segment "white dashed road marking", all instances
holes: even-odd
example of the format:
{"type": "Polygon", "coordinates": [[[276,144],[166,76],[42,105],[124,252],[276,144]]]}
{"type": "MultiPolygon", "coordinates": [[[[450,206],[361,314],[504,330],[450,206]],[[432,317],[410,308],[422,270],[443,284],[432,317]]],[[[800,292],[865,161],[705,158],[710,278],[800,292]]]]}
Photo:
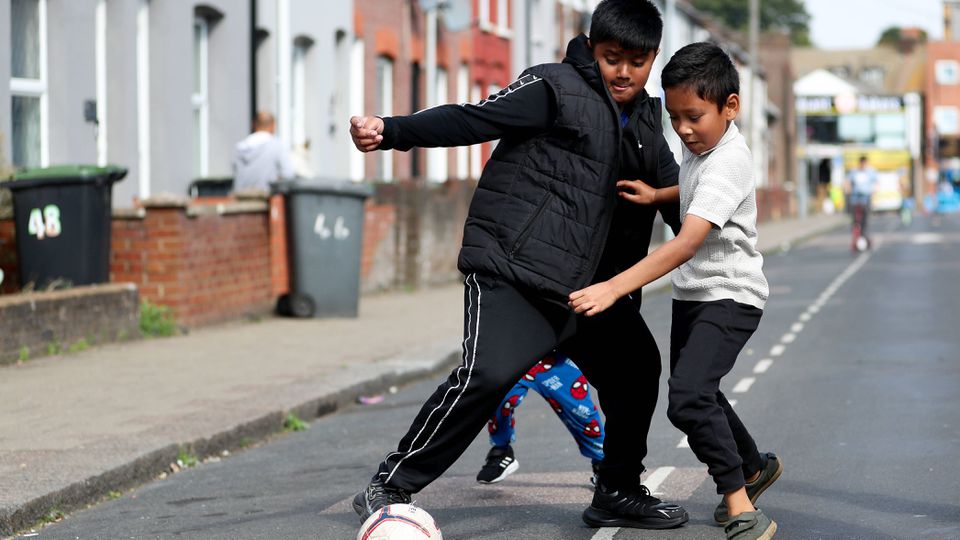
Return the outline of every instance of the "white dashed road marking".
{"type": "Polygon", "coordinates": [[[766,358],[768,359],[763,359],[758,362],[754,367],[753,372],[759,374],[765,373],[773,363],[773,360],[766,358]]]}
{"type": "Polygon", "coordinates": [[[743,393],[747,392],[756,380],[754,377],[746,377],[742,379],[733,387],[732,392],[735,393],[743,393]]]}

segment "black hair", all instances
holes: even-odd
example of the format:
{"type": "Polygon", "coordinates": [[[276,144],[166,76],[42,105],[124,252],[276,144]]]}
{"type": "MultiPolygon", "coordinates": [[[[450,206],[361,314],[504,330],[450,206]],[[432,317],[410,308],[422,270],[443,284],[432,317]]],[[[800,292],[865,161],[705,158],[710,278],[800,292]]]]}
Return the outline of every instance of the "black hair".
{"type": "Polygon", "coordinates": [[[623,48],[628,50],[655,51],[659,48],[664,23],[657,8],[650,0],[602,0],[597,6],[592,15],[590,31],[591,45],[610,42],[616,42],[623,48]]]}
{"type": "Polygon", "coordinates": [[[685,46],[674,54],[662,71],[661,84],[664,89],[685,86],[694,90],[700,99],[716,102],[719,110],[723,108],[730,94],[739,94],[739,76],[737,70],[730,57],[717,45],[707,42],[697,42],[685,46]]]}

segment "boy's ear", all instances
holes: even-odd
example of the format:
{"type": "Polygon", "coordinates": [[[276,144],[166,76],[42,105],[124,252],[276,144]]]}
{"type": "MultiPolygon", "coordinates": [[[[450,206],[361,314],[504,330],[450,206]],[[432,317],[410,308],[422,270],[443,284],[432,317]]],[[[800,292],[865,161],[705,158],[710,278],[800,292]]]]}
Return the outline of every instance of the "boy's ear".
{"type": "Polygon", "coordinates": [[[729,121],[734,120],[738,114],[740,107],[740,103],[739,94],[733,93],[728,96],[723,108],[723,114],[725,119],[729,121]]]}

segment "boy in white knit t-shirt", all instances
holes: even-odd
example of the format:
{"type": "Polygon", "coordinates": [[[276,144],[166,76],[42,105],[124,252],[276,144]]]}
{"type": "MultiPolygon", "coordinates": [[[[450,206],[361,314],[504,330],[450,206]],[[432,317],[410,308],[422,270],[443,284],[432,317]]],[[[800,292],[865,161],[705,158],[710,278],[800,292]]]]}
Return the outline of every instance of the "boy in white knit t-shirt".
{"type": "Polygon", "coordinates": [[[639,181],[620,181],[621,196],[636,203],[655,204],[680,198],[682,226],[679,234],[630,268],[611,279],[571,293],[568,301],[575,311],[590,316],[603,311],[620,298],[673,270],[673,311],[668,416],[673,424],[687,434],[690,447],[708,469],[724,499],[713,514],[716,521],[725,526],[726,538],[740,540],[770,539],[777,525],[752,504],[782,474],[783,465],[774,454],[761,452],[719,388],[721,378],[730,372],[741,350],[758,326],[769,289],[762,271],[762,257],[757,250],[755,185],[750,151],[733,121],[739,112],[739,77],[731,60],[718,46],[707,43],[694,43],[679,50],[663,69],[662,82],[672,126],[685,145],[678,187],[655,189],[639,181]]]}

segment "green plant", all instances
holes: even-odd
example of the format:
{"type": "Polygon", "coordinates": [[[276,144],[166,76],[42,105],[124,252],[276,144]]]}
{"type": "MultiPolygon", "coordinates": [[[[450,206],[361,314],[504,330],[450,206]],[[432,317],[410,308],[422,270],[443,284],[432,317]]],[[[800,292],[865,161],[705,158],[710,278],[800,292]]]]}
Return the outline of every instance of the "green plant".
{"type": "Polygon", "coordinates": [[[107,494],[107,499],[110,500],[114,500],[119,498],[123,495],[120,491],[112,490],[107,494]]]}
{"type": "Polygon", "coordinates": [[[53,507],[41,518],[43,522],[48,524],[58,522],[64,520],[65,514],[59,507],[53,507]]]}
{"type": "Polygon", "coordinates": [[[292,432],[304,431],[309,428],[309,424],[305,422],[292,412],[288,412],[283,424],[283,430],[286,432],[294,431],[292,432]]]}
{"type": "Polygon", "coordinates": [[[249,437],[242,437],[239,442],[240,447],[242,448],[246,448],[250,447],[253,442],[249,437]]]}
{"type": "Polygon", "coordinates": [[[140,316],[140,329],[144,336],[151,337],[170,336],[174,334],[176,330],[176,324],[169,307],[161,305],[155,304],[146,299],[141,303],[140,316]]]}
{"type": "Polygon", "coordinates": [[[19,354],[19,360],[22,362],[29,360],[30,354],[30,348],[25,345],[20,347],[19,354]]]}
{"type": "Polygon", "coordinates": [[[90,347],[90,343],[84,338],[80,338],[78,341],[69,346],[68,352],[73,353],[79,352],[87,349],[90,347]]]}
{"type": "Polygon", "coordinates": [[[55,342],[47,343],[47,355],[55,355],[60,353],[61,347],[59,343],[55,342]]]}
{"type": "Polygon", "coordinates": [[[180,467],[185,468],[193,467],[197,465],[199,461],[197,457],[188,449],[184,447],[180,447],[178,452],[177,463],[180,467]]]}

